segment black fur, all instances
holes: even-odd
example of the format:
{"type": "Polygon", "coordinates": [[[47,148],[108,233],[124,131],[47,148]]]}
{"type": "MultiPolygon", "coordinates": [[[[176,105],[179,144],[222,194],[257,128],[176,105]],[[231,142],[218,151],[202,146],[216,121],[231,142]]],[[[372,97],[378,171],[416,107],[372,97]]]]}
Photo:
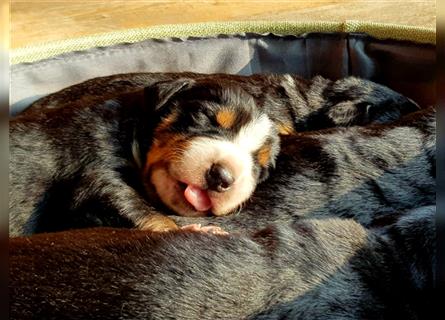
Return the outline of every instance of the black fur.
{"type": "MultiPolygon", "coordinates": [[[[160,211],[155,209],[155,197],[146,194],[140,169],[136,165],[132,152],[132,143],[137,140],[143,156],[150,146],[153,127],[157,126],[161,115],[173,108],[179,109],[191,101],[199,102],[203,108],[198,110],[198,115],[211,111],[208,102],[221,103],[221,88],[227,88],[231,95],[239,95],[241,106],[249,94],[255,98],[258,110],[265,113],[278,125],[290,125],[293,130],[309,130],[315,122],[318,129],[323,122],[326,127],[389,121],[403,113],[411,112],[419,107],[415,103],[387,88],[371,82],[351,77],[333,82],[319,77],[308,81],[295,76],[257,75],[246,77],[230,75],[203,75],[189,74],[143,74],[121,75],[91,80],[63,90],[38,101],[22,114],[10,121],[10,233],[14,235],[92,226],[130,226],[152,218],[160,219],[160,211]]],[[[221,131],[212,128],[206,117],[192,118],[189,112],[181,114],[180,119],[172,125],[172,129],[191,135],[222,135],[221,131]]],[[[324,176],[309,168],[306,173],[322,180],[324,176]]],[[[278,151],[278,137],[270,137],[274,141],[273,158],[278,151]]],[[[267,178],[267,172],[258,171],[257,176],[260,180],[267,178]]],[[[241,123],[249,115],[240,111],[238,116],[241,123]]],[[[259,203],[270,202],[265,197],[259,203]]],[[[314,160],[320,154],[313,153],[314,160]]]]}
{"type": "MultiPolygon", "coordinates": [[[[390,124],[374,124],[367,127],[335,128],[283,137],[275,171],[256,191],[238,214],[219,218],[197,218],[173,217],[180,225],[194,223],[218,225],[229,231],[230,235],[213,235],[183,230],[160,234],[121,229],[92,229],[14,238],[10,239],[10,314],[13,319],[41,318],[46,319],[394,319],[425,319],[430,317],[436,263],[434,206],[417,208],[435,203],[435,109],[430,107],[390,124]],[[366,230],[362,225],[379,228],[366,230]]],[[[143,195],[140,176],[129,154],[135,126],[143,149],[151,147],[145,141],[156,121],[151,109],[158,107],[157,112],[168,111],[163,88],[168,82],[155,85],[149,81],[171,80],[185,75],[142,75],[138,74],[98,79],[67,89],[43,99],[11,123],[11,148],[12,207],[19,207],[38,197],[41,212],[53,212],[48,216],[35,214],[36,221],[14,210],[11,217],[13,234],[38,232],[96,225],[132,226],[134,221],[121,213],[115,203],[125,205],[143,195]],[[149,86],[149,95],[140,100],[137,91],[120,100],[115,96],[135,86],[149,86]],[[101,185],[101,171],[108,166],[113,169],[113,180],[101,185]],[[53,179],[71,167],[77,168],[64,179],[53,179]],[[136,191],[127,198],[116,198],[119,193],[128,189],[136,191]],[[97,139],[97,134],[121,132],[97,139]],[[139,123],[135,119],[149,119],[155,122],[139,123]],[[71,106],[61,103],[68,100],[73,101],[71,106]],[[17,194],[24,195],[20,204],[17,194]],[[83,200],[86,192],[92,198],[83,200]],[[112,186],[110,194],[102,194],[112,186]],[[112,188],[117,180],[119,188],[112,188]]],[[[289,78],[275,76],[240,77],[220,75],[224,87],[241,87],[256,98],[258,108],[265,111],[277,123],[291,120],[295,131],[322,127],[390,121],[418,107],[407,99],[377,85],[352,78],[331,82],[321,78],[305,81],[294,77],[295,90],[289,89],[289,78]]],[[[143,207],[143,214],[160,212],[151,207],[143,207]]],[[[187,75],[195,79],[200,75],[187,75]]]]}
{"type": "Polygon", "coordinates": [[[299,134],[282,139],[281,151],[274,171],[266,182],[259,185],[253,195],[239,214],[225,217],[188,218],[184,217],[173,217],[181,225],[199,223],[203,225],[214,224],[230,231],[243,230],[257,230],[271,223],[288,223],[303,217],[314,217],[323,218],[334,216],[354,219],[366,227],[379,226],[392,223],[401,212],[423,206],[436,204],[435,164],[436,158],[436,119],[434,107],[430,107],[406,116],[396,122],[388,124],[375,124],[364,127],[339,128],[299,134]]]}
{"type": "Polygon", "coordinates": [[[304,219],[288,224],[272,224],[267,228],[249,235],[215,235],[183,231],[152,235],[142,231],[119,229],[87,229],[10,239],[10,319],[244,319],[430,319],[434,295],[435,239],[434,206],[422,208],[406,213],[393,225],[385,229],[367,230],[352,220],[335,218],[323,219],[304,219]]]}

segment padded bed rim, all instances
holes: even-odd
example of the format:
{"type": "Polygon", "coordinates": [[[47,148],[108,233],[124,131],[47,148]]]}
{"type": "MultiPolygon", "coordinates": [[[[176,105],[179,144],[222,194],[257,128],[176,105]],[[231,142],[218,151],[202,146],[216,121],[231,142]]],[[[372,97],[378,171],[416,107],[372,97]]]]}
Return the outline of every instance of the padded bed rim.
{"type": "Polygon", "coordinates": [[[354,33],[365,33],[378,39],[384,39],[403,40],[421,43],[436,44],[436,29],[412,26],[348,20],[343,22],[314,21],[308,22],[268,21],[213,22],[190,24],[162,25],[144,28],[130,29],[59,41],[45,43],[14,49],[10,55],[10,64],[28,63],[50,58],[60,54],[97,47],[103,47],[121,43],[133,43],[149,39],[174,38],[183,38],[222,35],[220,34],[240,34],[249,33],[285,35],[302,35],[309,32],[331,32],[354,33]]]}

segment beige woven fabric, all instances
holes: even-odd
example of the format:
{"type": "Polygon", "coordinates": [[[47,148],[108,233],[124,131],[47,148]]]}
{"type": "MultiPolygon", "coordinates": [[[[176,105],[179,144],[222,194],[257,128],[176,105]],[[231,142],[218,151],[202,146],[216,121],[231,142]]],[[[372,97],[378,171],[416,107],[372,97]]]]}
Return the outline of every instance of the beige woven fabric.
{"type": "Polygon", "coordinates": [[[12,51],[10,57],[12,65],[25,62],[33,62],[69,52],[89,49],[95,47],[108,46],[121,43],[133,43],[147,39],[176,38],[183,38],[201,36],[209,36],[221,34],[234,34],[253,33],[264,34],[271,33],[279,35],[299,35],[309,32],[355,32],[366,33],[378,39],[384,39],[407,40],[419,43],[436,44],[436,34],[435,29],[391,24],[373,23],[348,20],[344,22],[327,22],[323,21],[305,22],[281,22],[259,21],[231,22],[217,22],[190,24],[164,25],[146,28],[132,29],[95,35],[79,38],[53,42],[27,47],[19,48],[12,51]]]}

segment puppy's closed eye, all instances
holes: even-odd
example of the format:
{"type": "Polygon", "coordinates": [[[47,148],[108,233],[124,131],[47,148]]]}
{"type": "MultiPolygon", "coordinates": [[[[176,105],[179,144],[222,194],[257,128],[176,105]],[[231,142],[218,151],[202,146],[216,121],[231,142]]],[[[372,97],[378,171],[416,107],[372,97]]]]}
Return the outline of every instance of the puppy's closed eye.
{"type": "MultiPolygon", "coordinates": [[[[185,92],[184,96],[192,99],[173,98],[175,102],[165,104],[170,106],[172,113],[176,112],[180,115],[172,122],[169,131],[181,134],[187,141],[179,146],[168,145],[178,151],[172,152],[166,150],[166,154],[174,154],[174,157],[158,157],[156,162],[152,161],[147,166],[148,179],[155,188],[162,202],[179,214],[189,216],[201,216],[210,213],[219,216],[229,214],[250,197],[257,184],[268,176],[268,168],[273,166],[279,147],[279,137],[272,121],[256,104],[253,98],[237,87],[230,87],[208,89],[193,89],[193,94],[185,92]]],[[[158,142],[167,139],[168,135],[161,135],[154,137],[158,142]]],[[[153,148],[149,153],[148,160],[152,158],[153,148]]],[[[169,121],[163,121],[162,125],[169,121]]]]}

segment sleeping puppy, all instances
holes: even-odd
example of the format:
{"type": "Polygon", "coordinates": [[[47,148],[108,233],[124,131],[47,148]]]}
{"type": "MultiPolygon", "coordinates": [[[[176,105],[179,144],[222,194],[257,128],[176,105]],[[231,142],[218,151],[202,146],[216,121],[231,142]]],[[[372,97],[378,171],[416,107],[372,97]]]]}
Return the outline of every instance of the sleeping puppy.
{"type": "Polygon", "coordinates": [[[391,121],[403,114],[419,108],[415,103],[385,87],[355,78],[348,78],[334,82],[318,77],[309,82],[291,75],[246,77],[226,75],[170,74],[143,74],[133,76],[137,83],[128,93],[131,74],[98,79],[63,90],[44,99],[10,121],[10,234],[15,235],[92,226],[133,226],[154,231],[164,231],[178,228],[172,220],[159,213],[167,210],[185,216],[226,215],[235,211],[250,197],[257,184],[266,179],[279,151],[280,135],[288,135],[300,130],[338,125],[349,125],[391,121]]]}
{"type": "Polygon", "coordinates": [[[254,193],[244,205],[240,214],[224,217],[198,217],[194,220],[183,217],[173,217],[180,225],[198,223],[204,226],[217,225],[230,232],[234,231],[257,230],[265,227],[271,223],[290,223],[302,217],[324,217],[335,216],[353,219],[365,226],[383,226],[391,223],[403,212],[418,207],[436,204],[436,116],[434,107],[429,107],[403,117],[399,120],[388,124],[372,124],[365,127],[337,128],[296,134],[288,137],[282,137],[281,151],[276,162],[276,167],[267,182],[259,185],[254,193]]]}
{"type": "Polygon", "coordinates": [[[304,219],[288,224],[275,224],[250,235],[214,235],[180,230],[169,233],[153,234],[137,230],[99,228],[67,231],[10,239],[9,303],[11,319],[247,319],[429,319],[433,304],[436,251],[434,210],[433,206],[419,208],[403,215],[394,225],[378,230],[367,230],[352,220],[335,218],[319,219],[304,219]]]}

